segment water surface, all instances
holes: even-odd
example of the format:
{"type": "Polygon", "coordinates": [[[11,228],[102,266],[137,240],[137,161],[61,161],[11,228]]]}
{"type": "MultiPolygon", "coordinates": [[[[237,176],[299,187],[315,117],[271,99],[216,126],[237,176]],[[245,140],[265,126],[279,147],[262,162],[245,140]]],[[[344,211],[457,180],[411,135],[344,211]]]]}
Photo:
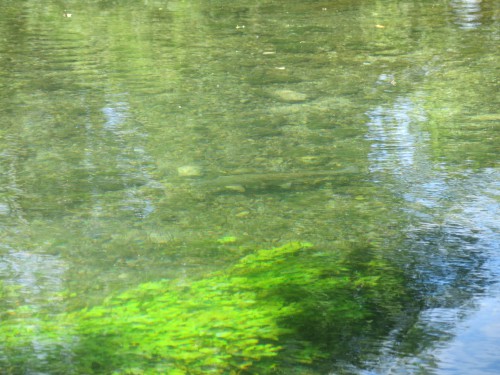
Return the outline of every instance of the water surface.
{"type": "MultiPolygon", "coordinates": [[[[193,280],[236,263],[249,249],[275,246],[296,240],[307,241],[327,251],[365,244],[399,271],[403,271],[416,298],[405,319],[384,328],[384,335],[367,336],[331,355],[326,362],[308,369],[312,373],[423,374],[497,373],[500,365],[494,354],[499,351],[498,280],[500,245],[499,224],[499,114],[498,79],[499,7],[494,1],[447,1],[227,2],[178,1],[78,2],[2,2],[0,53],[0,277],[9,293],[0,306],[6,312],[14,305],[29,306],[33,313],[62,313],[97,304],[105,297],[144,282],[168,278],[193,280]]],[[[50,373],[50,348],[34,341],[20,374],[50,373]]],[[[0,354],[0,363],[10,363],[10,358],[0,354]]]]}

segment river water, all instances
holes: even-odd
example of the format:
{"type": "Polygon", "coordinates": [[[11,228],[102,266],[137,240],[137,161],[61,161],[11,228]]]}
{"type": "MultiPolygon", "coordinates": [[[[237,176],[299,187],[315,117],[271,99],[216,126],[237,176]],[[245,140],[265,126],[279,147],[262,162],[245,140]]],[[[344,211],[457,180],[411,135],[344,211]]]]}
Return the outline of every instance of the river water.
{"type": "MultiPolygon", "coordinates": [[[[500,6],[490,0],[406,1],[113,1],[68,2],[0,1],[0,275],[2,320],[7,320],[14,306],[29,306],[31,320],[41,312],[64,313],[101,303],[105,297],[145,282],[164,278],[195,279],[235,263],[246,249],[274,246],[298,240],[326,249],[341,248],[347,244],[368,244],[405,274],[417,299],[407,320],[387,327],[384,335],[370,338],[357,352],[334,353],[326,366],[310,367],[307,373],[356,374],[496,374],[500,372],[500,244],[499,99],[498,90],[500,6]]],[[[9,366],[9,374],[50,374],[48,344],[34,340],[17,369],[0,345],[0,366],[9,366]]]]}

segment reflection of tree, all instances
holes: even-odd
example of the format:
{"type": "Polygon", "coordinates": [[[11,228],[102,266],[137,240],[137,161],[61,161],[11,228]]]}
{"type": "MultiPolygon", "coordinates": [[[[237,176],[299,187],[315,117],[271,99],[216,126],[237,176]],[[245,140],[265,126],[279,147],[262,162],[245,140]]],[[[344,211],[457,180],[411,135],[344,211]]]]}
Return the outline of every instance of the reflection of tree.
{"type": "Polygon", "coordinates": [[[401,196],[405,203],[403,207],[411,221],[406,231],[407,239],[403,245],[407,250],[395,260],[411,278],[411,282],[422,303],[417,320],[401,331],[399,353],[414,356],[417,352],[431,359],[430,350],[436,345],[435,338],[439,336],[443,340],[451,337],[452,328],[459,320],[460,308],[468,304],[475,295],[485,291],[491,276],[485,265],[489,253],[498,241],[498,235],[493,235],[495,224],[487,208],[498,206],[485,192],[491,189],[485,182],[493,182],[495,174],[486,173],[478,174],[464,170],[453,178],[449,171],[434,163],[432,159],[432,136],[426,132],[427,112],[421,105],[427,103],[417,96],[415,100],[400,98],[391,106],[377,108],[369,113],[370,119],[368,137],[373,143],[370,155],[374,177],[392,188],[394,193],[401,196]]]}

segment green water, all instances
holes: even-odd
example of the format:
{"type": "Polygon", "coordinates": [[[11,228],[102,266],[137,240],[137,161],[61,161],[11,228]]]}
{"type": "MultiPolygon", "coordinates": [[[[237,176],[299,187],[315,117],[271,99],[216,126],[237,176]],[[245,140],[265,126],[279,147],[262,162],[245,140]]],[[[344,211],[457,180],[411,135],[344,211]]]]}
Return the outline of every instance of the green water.
{"type": "MultiPolygon", "coordinates": [[[[347,329],[337,345],[326,345],[327,357],[298,369],[291,358],[280,358],[277,372],[379,374],[459,374],[463,367],[458,357],[439,355],[460,333],[460,324],[485,301],[500,295],[495,282],[499,273],[499,100],[498,89],[500,9],[495,1],[155,1],[44,1],[0,1],[0,276],[4,290],[0,304],[0,323],[25,317],[15,309],[29,307],[26,327],[39,315],[59,315],[98,305],[107,297],[145,283],[169,278],[189,283],[229,268],[256,249],[276,247],[292,241],[308,241],[325,253],[346,252],[352,264],[381,259],[405,280],[400,302],[386,307],[397,319],[379,317],[371,333],[347,329]]],[[[0,364],[13,374],[52,374],[60,358],[52,358],[50,344],[34,339],[15,360],[0,346],[0,364]]],[[[497,340],[474,349],[469,374],[497,373],[500,364],[493,354],[500,346],[497,340]]],[[[475,321],[479,330],[499,326],[499,316],[491,322],[475,321]]],[[[75,359],[67,348],[68,369],[75,359]]]]}

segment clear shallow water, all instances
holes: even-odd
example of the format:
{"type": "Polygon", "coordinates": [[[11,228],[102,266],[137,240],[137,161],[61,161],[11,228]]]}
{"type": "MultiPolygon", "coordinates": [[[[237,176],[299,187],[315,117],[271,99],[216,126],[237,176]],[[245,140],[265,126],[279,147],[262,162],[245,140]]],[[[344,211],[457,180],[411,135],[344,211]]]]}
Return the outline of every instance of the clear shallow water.
{"type": "MultiPolygon", "coordinates": [[[[463,341],[479,343],[468,347],[471,368],[495,371],[495,335],[481,346],[483,327],[496,327],[491,302],[497,299],[499,239],[498,216],[498,38],[498,8],[494,2],[342,2],[319,4],[293,2],[209,3],[159,2],[116,4],[67,2],[68,18],[57,3],[2,4],[1,81],[0,176],[0,275],[5,285],[19,288],[18,297],[4,303],[26,304],[36,310],[69,311],[99,302],[106,296],[147,281],[163,278],[196,278],[236,262],[245,252],[221,249],[216,240],[233,235],[240,246],[261,248],[294,240],[308,241],[329,250],[347,243],[369,243],[408,275],[419,298],[409,318],[363,348],[367,353],[335,354],[330,367],[341,373],[460,373],[464,366],[457,354],[463,341]]],[[[36,345],[25,373],[35,373],[44,357],[44,346],[36,345]]]]}

